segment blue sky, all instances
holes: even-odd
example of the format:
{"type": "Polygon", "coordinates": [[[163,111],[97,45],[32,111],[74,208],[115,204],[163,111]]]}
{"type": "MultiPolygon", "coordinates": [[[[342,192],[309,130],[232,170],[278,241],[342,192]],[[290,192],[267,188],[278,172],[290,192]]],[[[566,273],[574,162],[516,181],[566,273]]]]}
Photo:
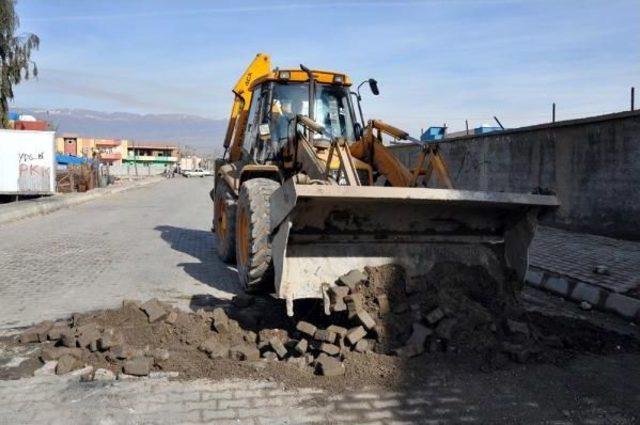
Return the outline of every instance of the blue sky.
{"type": "Polygon", "coordinates": [[[629,87],[635,85],[640,91],[640,0],[452,0],[392,1],[170,1],[132,0],[124,1],[18,0],[18,10],[21,20],[21,31],[37,33],[41,38],[41,49],[33,55],[40,68],[40,78],[17,87],[15,107],[74,108],[145,113],[184,113],[226,119],[231,103],[230,89],[256,52],[270,53],[274,66],[297,66],[300,62],[312,67],[346,71],[356,82],[372,76],[379,81],[381,96],[364,95],[366,114],[414,131],[446,122],[452,130],[462,129],[467,118],[473,127],[497,115],[506,127],[549,121],[552,102],[556,101],[559,119],[618,111],[629,108],[629,87]]]}

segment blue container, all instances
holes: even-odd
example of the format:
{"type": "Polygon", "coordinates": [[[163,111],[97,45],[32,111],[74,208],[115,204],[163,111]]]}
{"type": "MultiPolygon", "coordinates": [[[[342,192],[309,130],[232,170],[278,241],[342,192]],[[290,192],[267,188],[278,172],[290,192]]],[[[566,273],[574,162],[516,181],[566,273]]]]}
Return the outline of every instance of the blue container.
{"type": "Polygon", "coordinates": [[[429,127],[426,132],[423,133],[420,138],[421,141],[427,141],[440,140],[444,138],[446,130],[446,127],[429,127]]]}
{"type": "Polygon", "coordinates": [[[474,129],[474,134],[477,135],[489,133],[497,131],[502,131],[502,127],[486,126],[483,125],[474,129]]]}
{"type": "Polygon", "coordinates": [[[77,165],[82,164],[87,162],[87,159],[70,155],[58,153],[56,155],[56,161],[58,164],[65,165],[77,165]]]}
{"type": "Polygon", "coordinates": [[[15,112],[9,112],[8,115],[8,119],[11,121],[18,121],[19,119],[19,113],[15,112]]]}

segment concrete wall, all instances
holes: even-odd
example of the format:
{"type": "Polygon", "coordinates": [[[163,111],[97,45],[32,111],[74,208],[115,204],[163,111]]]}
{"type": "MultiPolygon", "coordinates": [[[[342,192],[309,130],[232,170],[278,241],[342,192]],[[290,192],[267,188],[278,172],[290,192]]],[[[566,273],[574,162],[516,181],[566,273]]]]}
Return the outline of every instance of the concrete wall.
{"type": "Polygon", "coordinates": [[[116,176],[129,176],[133,177],[138,176],[147,176],[158,175],[162,174],[165,170],[165,166],[150,166],[139,163],[137,167],[132,164],[120,164],[110,166],[109,171],[110,174],[116,176]]]}
{"type": "MultiPolygon", "coordinates": [[[[555,213],[543,218],[543,223],[572,230],[636,240],[640,240],[640,111],[635,111],[514,129],[491,135],[462,137],[443,141],[440,145],[441,152],[449,167],[456,189],[527,192],[543,189],[556,193],[562,205],[555,213]]],[[[419,147],[412,145],[392,147],[393,151],[407,166],[414,167],[419,147]]]]}

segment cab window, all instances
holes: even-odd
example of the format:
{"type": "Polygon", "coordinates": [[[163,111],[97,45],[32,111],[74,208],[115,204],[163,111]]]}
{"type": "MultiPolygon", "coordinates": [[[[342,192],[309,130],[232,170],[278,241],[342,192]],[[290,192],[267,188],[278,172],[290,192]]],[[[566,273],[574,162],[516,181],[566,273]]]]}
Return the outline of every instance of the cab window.
{"type": "Polygon", "coordinates": [[[256,141],[260,118],[259,107],[262,90],[262,86],[254,88],[252,95],[251,103],[247,117],[245,134],[243,142],[243,151],[248,155],[251,151],[256,141]]]}

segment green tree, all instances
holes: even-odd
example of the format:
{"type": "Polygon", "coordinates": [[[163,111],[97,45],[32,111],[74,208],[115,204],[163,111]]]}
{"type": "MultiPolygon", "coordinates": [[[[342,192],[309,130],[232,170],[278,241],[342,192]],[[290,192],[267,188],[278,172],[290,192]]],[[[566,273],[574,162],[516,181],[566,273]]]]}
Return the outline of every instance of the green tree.
{"type": "Polygon", "coordinates": [[[1,128],[6,128],[8,124],[8,115],[9,107],[8,102],[14,98],[13,86],[32,77],[37,77],[38,71],[36,64],[31,59],[31,51],[38,49],[40,40],[36,34],[29,34],[15,35],[19,25],[19,19],[15,11],[15,0],[0,0],[0,106],[1,128]]]}

